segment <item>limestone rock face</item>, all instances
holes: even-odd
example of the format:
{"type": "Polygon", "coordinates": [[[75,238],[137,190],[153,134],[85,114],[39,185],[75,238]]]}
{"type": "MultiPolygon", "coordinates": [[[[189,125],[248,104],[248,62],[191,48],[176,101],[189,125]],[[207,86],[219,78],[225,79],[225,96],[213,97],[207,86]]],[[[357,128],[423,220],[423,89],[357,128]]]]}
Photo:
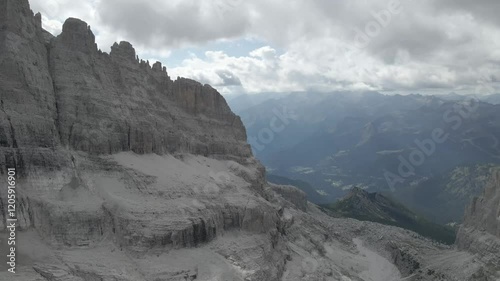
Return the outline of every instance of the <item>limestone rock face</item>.
{"type": "MultiPolygon", "coordinates": [[[[64,24],[62,33],[55,38],[41,28],[41,14],[34,15],[26,0],[0,0],[0,171],[3,179],[8,168],[16,168],[19,245],[19,254],[31,257],[19,265],[19,280],[182,280],[186,273],[189,279],[198,274],[196,266],[207,260],[219,259],[215,265],[201,268],[199,274],[213,278],[260,280],[274,280],[282,274],[287,249],[278,229],[280,220],[277,208],[264,198],[264,169],[252,156],[240,118],[232,113],[224,99],[214,88],[182,77],[172,81],[161,63],[150,64],[138,59],[130,42],[121,42],[114,45],[110,54],[101,52],[95,44],[95,37],[87,23],[70,17],[64,24]],[[184,263],[160,271],[152,268],[166,261],[147,265],[123,260],[129,255],[146,260],[153,255],[171,259],[181,250],[199,247],[205,256],[185,255],[191,260],[183,274],[184,263]],[[254,248],[253,264],[239,270],[221,255],[232,256],[254,248]],[[102,273],[82,256],[102,247],[107,248],[98,258],[112,261],[102,273]],[[249,243],[240,246],[222,245],[213,250],[213,244],[219,237],[242,231],[241,237],[249,243]],[[148,274],[126,271],[128,279],[113,271],[119,267],[148,268],[148,274]],[[54,249],[61,250],[65,258],[53,258],[54,249]],[[75,248],[84,250],[75,256],[70,255],[75,248]],[[33,250],[38,240],[42,249],[33,250]],[[223,272],[216,272],[218,267],[228,267],[223,272]],[[260,268],[259,263],[273,265],[260,268]],[[108,256],[120,252],[115,259],[108,256]]],[[[6,250],[7,188],[0,190],[0,249],[6,250]]],[[[4,279],[5,256],[0,265],[0,279],[4,279]]]]}
{"type": "Polygon", "coordinates": [[[305,211],[307,210],[307,205],[308,203],[306,193],[293,186],[286,186],[271,184],[269,184],[273,191],[274,192],[284,198],[286,202],[288,202],[292,203],[294,207],[300,210],[305,211]]]}
{"type": "Polygon", "coordinates": [[[56,100],[58,111],[57,125],[62,145],[75,149],[95,154],[110,154],[129,150],[139,153],[190,153],[208,156],[215,155],[243,158],[250,156],[250,150],[246,142],[245,130],[239,118],[231,112],[222,96],[213,88],[188,79],[171,80],[161,63],[157,63],[151,68],[148,63],[136,59],[135,51],[130,43],[122,42],[114,45],[109,55],[98,51],[95,45],[95,38],[86,23],[76,19],[68,19],[65,23],[61,34],[51,42],[49,61],[54,82],[56,100]]]}
{"type": "Polygon", "coordinates": [[[68,18],[63,25],[61,36],[59,36],[60,40],[65,47],[74,51],[77,51],[89,54],[95,53],[97,51],[97,47],[95,43],[95,37],[90,28],[86,23],[79,19],[73,18],[68,18]]]}
{"type": "Polygon", "coordinates": [[[491,176],[489,183],[485,188],[482,196],[474,199],[468,207],[465,214],[463,226],[473,228],[492,235],[500,239],[500,170],[496,169],[491,176]]]}
{"type": "Polygon", "coordinates": [[[52,80],[49,72],[48,55],[43,33],[40,24],[33,15],[26,1],[1,0],[0,5],[0,50],[0,59],[1,63],[0,76],[0,159],[11,163],[17,149],[30,149],[34,147],[43,148],[56,147],[59,143],[55,121],[57,113],[52,80]]]}
{"type": "Polygon", "coordinates": [[[461,249],[467,250],[477,254],[487,265],[480,273],[481,276],[495,276],[496,280],[500,277],[500,244],[500,170],[496,169],[492,174],[489,182],[484,190],[483,195],[474,199],[466,210],[463,224],[458,232],[456,244],[461,249]]]}
{"type": "Polygon", "coordinates": [[[115,61],[132,61],[132,62],[136,60],[136,55],[135,50],[132,45],[128,42],[124,41],[119,42],[121,43],[116,43],[111,47],[111,51],[110,53],[111,57],[115,59],[115,61]]]}
{"type": "Polygon", "coordinates": [[[221,95],[213,88],[188,79],[171,80],[162,64],[157,62],[152,69],[148,62],[138,61],[131,43],[122,42],[113,46],[111,54],[102,53],[97,48],[94,35],[86,23],[78,19],[70,18],[63,24],[63,33],[46,44],[46,32],[41,29],[39,15],[34,17],[26,1],[2,0],[3,11],[1,37],[2,59],[1,80],[2,122],[0,132],[1,147],[64,147],[96,154],[109,154],[129,150],[139,153],[187,153],[242,158],[251,157],[250,149],[246,142],[246,133],[239,117],[232,113],[221,95]]]}

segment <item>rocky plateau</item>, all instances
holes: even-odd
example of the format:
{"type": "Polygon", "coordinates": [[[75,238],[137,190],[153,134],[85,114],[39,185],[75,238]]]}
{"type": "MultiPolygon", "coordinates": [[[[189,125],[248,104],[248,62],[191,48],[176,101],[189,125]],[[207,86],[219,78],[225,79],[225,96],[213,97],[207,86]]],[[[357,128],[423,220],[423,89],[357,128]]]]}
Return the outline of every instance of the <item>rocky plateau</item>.
{"type": "Polygon", "coordinates": [[[385,281],[396,280],[499,280],[500,202],[500,174],[494,174],[484,196],[475,200],[468,210],[455,247],[445,246],[400,228],[328,216],[307,200],[305,194],[294,187],[266,183],[264,168],[252,154],[243,124],[216,89],[185,78],[171,79],[162,64],[140,60],[129,42],[114,43],[109,54],[101,51],[89,26],[82,20],[70,18],[65,21],[61,35],[53,36],[42,28],[41,15],[32,13],[27,0],[0,0],[0,170],[3,182],[0,189],[0,280],[38,281],[213,280],[343,280],[385,281]],[[7,272],[7,198],[6,177],[8,168],[16,168],[17,261],[15,274],[7,272]]]}

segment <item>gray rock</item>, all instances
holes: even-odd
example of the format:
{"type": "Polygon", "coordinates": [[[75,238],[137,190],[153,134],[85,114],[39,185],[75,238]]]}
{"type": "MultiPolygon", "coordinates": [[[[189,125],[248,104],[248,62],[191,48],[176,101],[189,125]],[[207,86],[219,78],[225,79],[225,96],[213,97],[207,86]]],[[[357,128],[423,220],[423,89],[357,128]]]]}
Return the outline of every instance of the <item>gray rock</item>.
{"type": "Polygon", "coordinates": [[[492,174],[488,184],[486,186],[482,196],[474,198],[473,200],[466,210],[464,218],[463,227],[468,228],[473,228],[487,233],[500,239],[500,170],[496,169],[492,174]]]}
{"type": "Polygon", "coordinates": [[[269,184],[272,190],[279,195],[284,198],[286,202],[289,202],[293,204],[293,207],[303,211],[307,211],[307,196],[304,192],[297,188],[293,186],[285,186],[281,185],[269,184]]]}
{"type": "Polygon", "coordinates": [[[500,170],[496,169],[492,173],[490,180],[483,192],[482,196],[474,198],[465,211],[464,221],[458,232],[456,243],[459,249],[466,250],[476,254],[483,261],[485,265],[477,275],[477,280],[497,280],[500,276],[500,181],[500,170]]]}
{"type": "MultiPolygon", "coordinates": [[[[328,217],[307,201],[303,192],[291,187],[269,185],[265,180],[265,169],[252,155],[241,120],[231,111],[223,97],[213,87],[185,78],[171,79],[161,63],[150,64],[137,58],[134,48],[127,42],[115,43],[109,55],[99,50],[90,27],[82,20],[70,18],[64,23],[63,32],[56,38],[41,28],[41,15],[31,12],[27,0],[0,0],[0,171],[4,177],[8,167],[17,169],[17,203],[19,268],[15,276],[0,269],[0,280],[323,280],[358,280],[365,276],[416,276],[417,280],[464,280],[454,276],[491,276],[491,268],[481,269],[482,261],[473,261],[464,250],[462,263],[436,264],[424,258],[429,255],[447,259],[457,257],[455,252],[402,229],[370,223],[328,217]],[[464,263],[470,263],[473,267],[462,270],[464,263]],[[422,271],[432,267],[432,272],[422,271]]],[[[0,250],[6,246],[6,188],[0,190],[0,250]]],[[[492,222],[492,216],[485,213],[478,218],[488,223],[492,222]]],[[[486,229],[493,236],[498,236],[498,228],[486,229]]],[[[484,210],[474,207],[472,213],[481,214],[484,210]]],[[[470,222],[471,231],[479,227],[470,222]]]]}

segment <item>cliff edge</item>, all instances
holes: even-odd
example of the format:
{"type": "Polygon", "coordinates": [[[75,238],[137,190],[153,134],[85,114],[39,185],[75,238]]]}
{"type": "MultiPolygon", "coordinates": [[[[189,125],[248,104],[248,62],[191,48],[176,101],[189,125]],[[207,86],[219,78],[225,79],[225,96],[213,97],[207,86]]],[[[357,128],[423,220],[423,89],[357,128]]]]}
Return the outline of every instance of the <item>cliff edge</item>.
{"type": "MultiPolygon", "coordinates": [[[[292,187],[268,184],[265,180],[265,168],[253,157],[241,119],[232,112],[223,97],[213,88],[185,78],[171,79],[165,67],[158,62],[153,64],[139,59],[130,43],[120,42],[113,45],[109,54],[99,50],[92,30],[84,21],[72,18],[65,21],[61,35],[54,36],[42,29],[40,15],[31,11],[27,0],[0,0],[0,172],[5,180],[9,168],[16,171],[16,252],[15,274],[7,272],[7,255],[0,256],[0,280],[41,281],[64,281],[111,280],[120,281],[239,280],[243,281],[280,280],[363,280],[367,281],[392,280],[465,280],[484,266],[465,251],[456,251],[406,230],[357,220],[331,218],[307,201],[304,193],[292,187]],[[450,265],[441,261],[453,260],[458,256],[461,260],[450,265]]],[[[0,253],[9,252],[8,209],[8,189],[0,187],[0,253]]],[[[499,229],[488,229],[493,236],[499,229]]]]}
{"type": "Polygon", "coordinates": [[[459,249],[469,251],[476,254],[486,264],[483,275],[487,276],[492,275],[496,277],[496,280],[500,279],[500,270],[498,266],[500,263],[500,170],[496,169],[492,174],[488,183],[485,188],[482,196],[474,198],[466,210],[463,224],[458,233],[456,243],[459,249]]]}

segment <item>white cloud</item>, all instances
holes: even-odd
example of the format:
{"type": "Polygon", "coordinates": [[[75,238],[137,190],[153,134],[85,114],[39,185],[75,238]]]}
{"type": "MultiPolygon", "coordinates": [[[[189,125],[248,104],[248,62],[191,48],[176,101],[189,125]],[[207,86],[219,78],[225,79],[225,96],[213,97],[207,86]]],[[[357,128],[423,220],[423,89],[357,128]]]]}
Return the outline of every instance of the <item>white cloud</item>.
{"type": "Polygon", "coordinates": [[[184,76],[211,83],[223,92],[296,91],[311,89],[332,90],[344,89],[401,90],[419,91],[428,88],[435,88],[444,91],[473,88],[481,80],[496,82],[500,79],[500,21],[494,12],[499,4],[493,0],[482,0],[472,3],[464,0],[424,0],[416,2],[408,0],[374,1],[358,0],[326,1],[314,0],[286,0],[264,1],[223,0],[205,1],[198,0],[176,1],[153,0],[144,2],[128,0],[84,0],[76,2],[67,0],[31,0],[34,11],[40,10],[44,16],[44,25],[49,31],[57,33],[64,19],[70,16],[82,18],[92,26],[100,47],[107,52],[114,41],[127,40],[134,44],[140,55],[146,58],[161,58],[166,66],[172,50],[189,46],[206,46],[208,42],[218,41],[231,43],[232,40],[251,37],[267,43],[245,55],[235,56],[219,50],[207,49],[204,56],[192,56],[184,59],[182,65],[168,68],[172,76],[184,76]]]}

